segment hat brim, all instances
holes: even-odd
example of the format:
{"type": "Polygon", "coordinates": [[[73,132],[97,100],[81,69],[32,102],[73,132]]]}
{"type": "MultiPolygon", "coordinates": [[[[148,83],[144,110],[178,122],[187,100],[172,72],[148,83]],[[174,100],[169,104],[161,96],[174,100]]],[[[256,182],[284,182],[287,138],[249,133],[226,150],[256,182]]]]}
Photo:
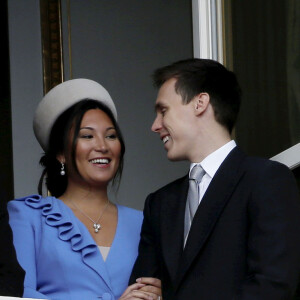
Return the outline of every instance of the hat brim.
{"type": "Polygon", "coordinates": [[[36,110],[33,121],[33,127],[36,138],[45,152],[48,148],[48,144],[51,131],[54,124],[57,119],[62,113],[75,104],[84,99],[91,99],[99,102],[107,106],[111,111],[117,121],[117,112],[113,101],[107,90],[101,85],[93,80],[80,78],[66,81],[56,86],[45,95],[39,104],[36,110]]]}

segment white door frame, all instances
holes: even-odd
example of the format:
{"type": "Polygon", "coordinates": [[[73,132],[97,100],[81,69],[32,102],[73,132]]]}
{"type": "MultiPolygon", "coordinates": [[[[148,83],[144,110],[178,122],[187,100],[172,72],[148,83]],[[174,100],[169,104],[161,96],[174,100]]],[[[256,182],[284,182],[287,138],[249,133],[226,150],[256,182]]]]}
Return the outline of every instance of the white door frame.
{"type": "Polygon", "coordinates": [[[193,22],[193,35],[194,57],[199,58],[213,59],[219,61],[220,63],[224,63],[223,52],[224,54],[223,40],[224,42],[223,31],[223,15],[222,0],[192,0],[193,22]]]}

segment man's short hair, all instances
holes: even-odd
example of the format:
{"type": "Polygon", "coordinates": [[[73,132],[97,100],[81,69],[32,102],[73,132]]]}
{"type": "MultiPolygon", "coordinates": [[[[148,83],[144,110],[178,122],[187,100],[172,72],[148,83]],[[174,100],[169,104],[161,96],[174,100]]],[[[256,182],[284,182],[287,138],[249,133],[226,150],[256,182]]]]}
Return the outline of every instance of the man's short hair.
{"type": "Polygon", "coordinates": [[[198,59],[194,58],[192,59],[181,60],[169,65],[157,69],[153,74],[154,85],[159,88],[167,81],[172,78],[177,79],[175,86],[175,92],[181,95],[183,103],[186,104],[190,102],[193,98],[201,93],[205,92],[209,94],[212,107],[213,107],[216,121],[227,128],[230,133],[231,133],[237,118],[241,101],[241,90],[234,73],[228,70],[221,64],[216,61],[208,59],[198,59]]]}

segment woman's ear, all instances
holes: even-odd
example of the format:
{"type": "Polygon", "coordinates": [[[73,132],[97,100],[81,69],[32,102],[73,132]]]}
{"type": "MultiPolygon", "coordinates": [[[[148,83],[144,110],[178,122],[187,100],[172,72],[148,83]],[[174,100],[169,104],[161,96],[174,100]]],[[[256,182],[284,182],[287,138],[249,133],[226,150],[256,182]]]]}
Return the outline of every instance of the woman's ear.
{"type": "Polygon", "coordinates": [[[65,163],[66,160],[64,155],[62,154],[58,154],[56,157],[57,160],[61,163],[65,163]]]}
{"type": "Polygon", "coordinates": [[[208,93],[199,93],[194,99],[194,104],[195,114],[198,115],[199,115],[206,111],[207,108],[210,102],[210,97],[208,93]]]}
{"type": "Polygon", "coordinates": [[[60,175],[63,176],[65,176],[66,173],[64,163],[65,165],[65,156],[62,154],[58,154],[56,157],[59,162],[61,165],[60,175]]]}

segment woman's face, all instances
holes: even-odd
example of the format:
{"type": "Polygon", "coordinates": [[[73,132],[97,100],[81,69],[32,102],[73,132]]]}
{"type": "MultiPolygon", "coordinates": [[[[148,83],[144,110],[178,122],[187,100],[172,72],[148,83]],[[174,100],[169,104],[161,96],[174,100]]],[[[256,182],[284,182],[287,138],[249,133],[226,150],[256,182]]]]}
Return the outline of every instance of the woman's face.
{"type": "Polygon", "coordinates": [[[76,147],[75,158],[76,165],[81,178],[78,178],[78,173],[74,170],[68,170],[68,175],[70,180],[74,179],[78,180],[82,180],[89,185],[96,186],[107,186],[110,180],[112,180],[117,171],[119,164],[121,149],[121,145],[112,121],[106,113],[99,109],[90,109],[83,116],[78,134],[76,147]]]}

